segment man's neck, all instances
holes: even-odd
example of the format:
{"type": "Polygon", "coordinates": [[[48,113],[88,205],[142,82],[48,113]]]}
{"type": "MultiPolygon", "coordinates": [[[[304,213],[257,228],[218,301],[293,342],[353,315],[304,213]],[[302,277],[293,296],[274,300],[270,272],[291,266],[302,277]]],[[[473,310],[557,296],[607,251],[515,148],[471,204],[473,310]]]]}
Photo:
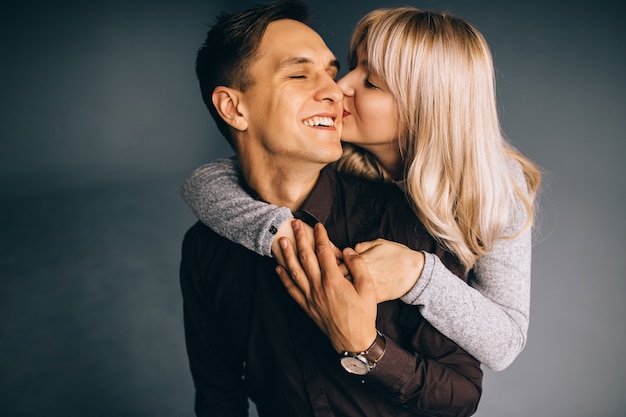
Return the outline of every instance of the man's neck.
{"type": "Polygon", "coordinates": [[[240,155],[243,177],[247,184],[260,198],[269,203],[296,211],[304,202],[315,186],[319,178],[319,174],[324,165],[318,164],[307,164],[300,161],[288,161],[275,158],[270,161],[263,161],[258,158],[252,161],[244,155],[240,155]]]}

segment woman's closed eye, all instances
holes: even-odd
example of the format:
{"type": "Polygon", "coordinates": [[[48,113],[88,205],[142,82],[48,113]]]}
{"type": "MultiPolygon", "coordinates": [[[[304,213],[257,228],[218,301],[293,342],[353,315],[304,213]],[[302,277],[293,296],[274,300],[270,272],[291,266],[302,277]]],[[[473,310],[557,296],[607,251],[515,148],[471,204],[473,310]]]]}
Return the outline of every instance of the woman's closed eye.
{"type": "Polygon", "coordinates": [[[373,83],[367,78],[364,80],[364,84],[366,88],[374,89],[378,89],[379,87],[373,83]]]}

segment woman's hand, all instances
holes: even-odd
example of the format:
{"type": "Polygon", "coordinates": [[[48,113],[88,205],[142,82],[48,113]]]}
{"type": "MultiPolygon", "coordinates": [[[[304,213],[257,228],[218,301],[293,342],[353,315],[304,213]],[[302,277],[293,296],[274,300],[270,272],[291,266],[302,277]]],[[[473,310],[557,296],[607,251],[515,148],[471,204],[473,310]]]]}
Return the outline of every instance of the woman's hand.
{"type": "MultiPolygon", "coordinates": [[[[288,239],[288,243],[295,248],[297,248],[296,240],[292,224],[295,219],[285,222],[278,230],[272,243],[272,253],[274,257],[279,265],[286,268],[287,264],[283,254],[280,242],[281,238],[285,238],[288,239]]],[[[297,226],[302,228],[307,237],[306,244],[304,240],[299,243],[302,245],[309,244],[312,251],[315,251],[315,244],[314,229],[304,222],[300,221],[297,226]]],[[[329,241],[337,258],[339,261],[339,266],[344,276],[348,277],[350,274],[342,259],[343,258],[342,251],[337,248],[331,241],[329,241]]]]}
{"type": "Polygon", "coordinates": [[[355,250],[367,264],[369,272],[374,282],[377,296],[377,303],[397,299],[403,296],[416,284],[423,270],[425,259],[423,252],[415,251],[402,244],[382,239],[359,243],[355,246],[355,250]]]}
{"type": "Polygon", "coordinates": [[[290,295],[328,337],[337,352],[347,351],[356,352],[366,350],[376,338],[376,329],[375,324],[377,312],[376,291],[365,262],[354,250],[348,248],[341,252],[330,242],[326,230],[321,224],[317,224],[314,231],[314,242],[310,241],[301,221],[296,220],[292,222],[298,252],[287,238],[281,238],[280,243],[286,264],[287,270],[281,266],[277,267],[277,272],[290,295]],[[346,278],[339,265],[342,260],[352,274],[352,280],[346,278]],[[314,244],[315,251],[311,250],[314,244]]]}
{"type": "MultiPolygon", "coordinates": [[[[278,264],[283,267],[287,267],[286,261],[283,255],[283,252],[280,244],[281,238],[288,239],[289,244],[294,247],[297,247],[292,223],[294,219],[284,222],[278,230],[272,242],[272,253],[278,264]]],[[[307,240],[311,246],[311,248],[314,252],[314,235],[313,228],[304,222],[300,222],[300,226],[308,236],[307,240]]]]}

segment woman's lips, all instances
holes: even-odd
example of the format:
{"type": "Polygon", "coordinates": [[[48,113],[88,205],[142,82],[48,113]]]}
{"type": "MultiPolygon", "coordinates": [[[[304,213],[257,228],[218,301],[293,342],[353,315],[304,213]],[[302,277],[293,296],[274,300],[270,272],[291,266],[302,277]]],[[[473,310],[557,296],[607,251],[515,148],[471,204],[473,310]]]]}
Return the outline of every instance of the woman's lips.
{"type": "Polygon", "coordinates": [[[346,110],[344,110],[343,113],[342,117],[343,115],[343,119],[344,118],[350,115],[351,113],[346,110]]]}

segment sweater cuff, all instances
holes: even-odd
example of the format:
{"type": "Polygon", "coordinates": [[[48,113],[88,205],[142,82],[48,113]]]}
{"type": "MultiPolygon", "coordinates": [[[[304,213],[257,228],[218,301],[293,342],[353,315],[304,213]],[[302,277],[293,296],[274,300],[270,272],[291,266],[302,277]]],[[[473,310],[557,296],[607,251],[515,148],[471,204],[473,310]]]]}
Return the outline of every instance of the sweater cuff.
{"type": "Polygon", "coordinates": [[[272,243],[279,228],[287,221],[293,218],[293,215],[288,208],[281,207],[276,210],[276,214],[267,225],[264,232],[260,238],[258,252],[264,256],[273,257],[272,250],[272,243]]]}
{"type": "Polygon", "coordinates": [[[416,283],[405,295],[401,297],[401,301],[407,304],[414,305],[418,305],[419,298],[423,291],[426,287],[432,278],[435,267],[435,255],[427,252],[423,252],[425,257],[424,267],[421,274],[416,283]]]}

